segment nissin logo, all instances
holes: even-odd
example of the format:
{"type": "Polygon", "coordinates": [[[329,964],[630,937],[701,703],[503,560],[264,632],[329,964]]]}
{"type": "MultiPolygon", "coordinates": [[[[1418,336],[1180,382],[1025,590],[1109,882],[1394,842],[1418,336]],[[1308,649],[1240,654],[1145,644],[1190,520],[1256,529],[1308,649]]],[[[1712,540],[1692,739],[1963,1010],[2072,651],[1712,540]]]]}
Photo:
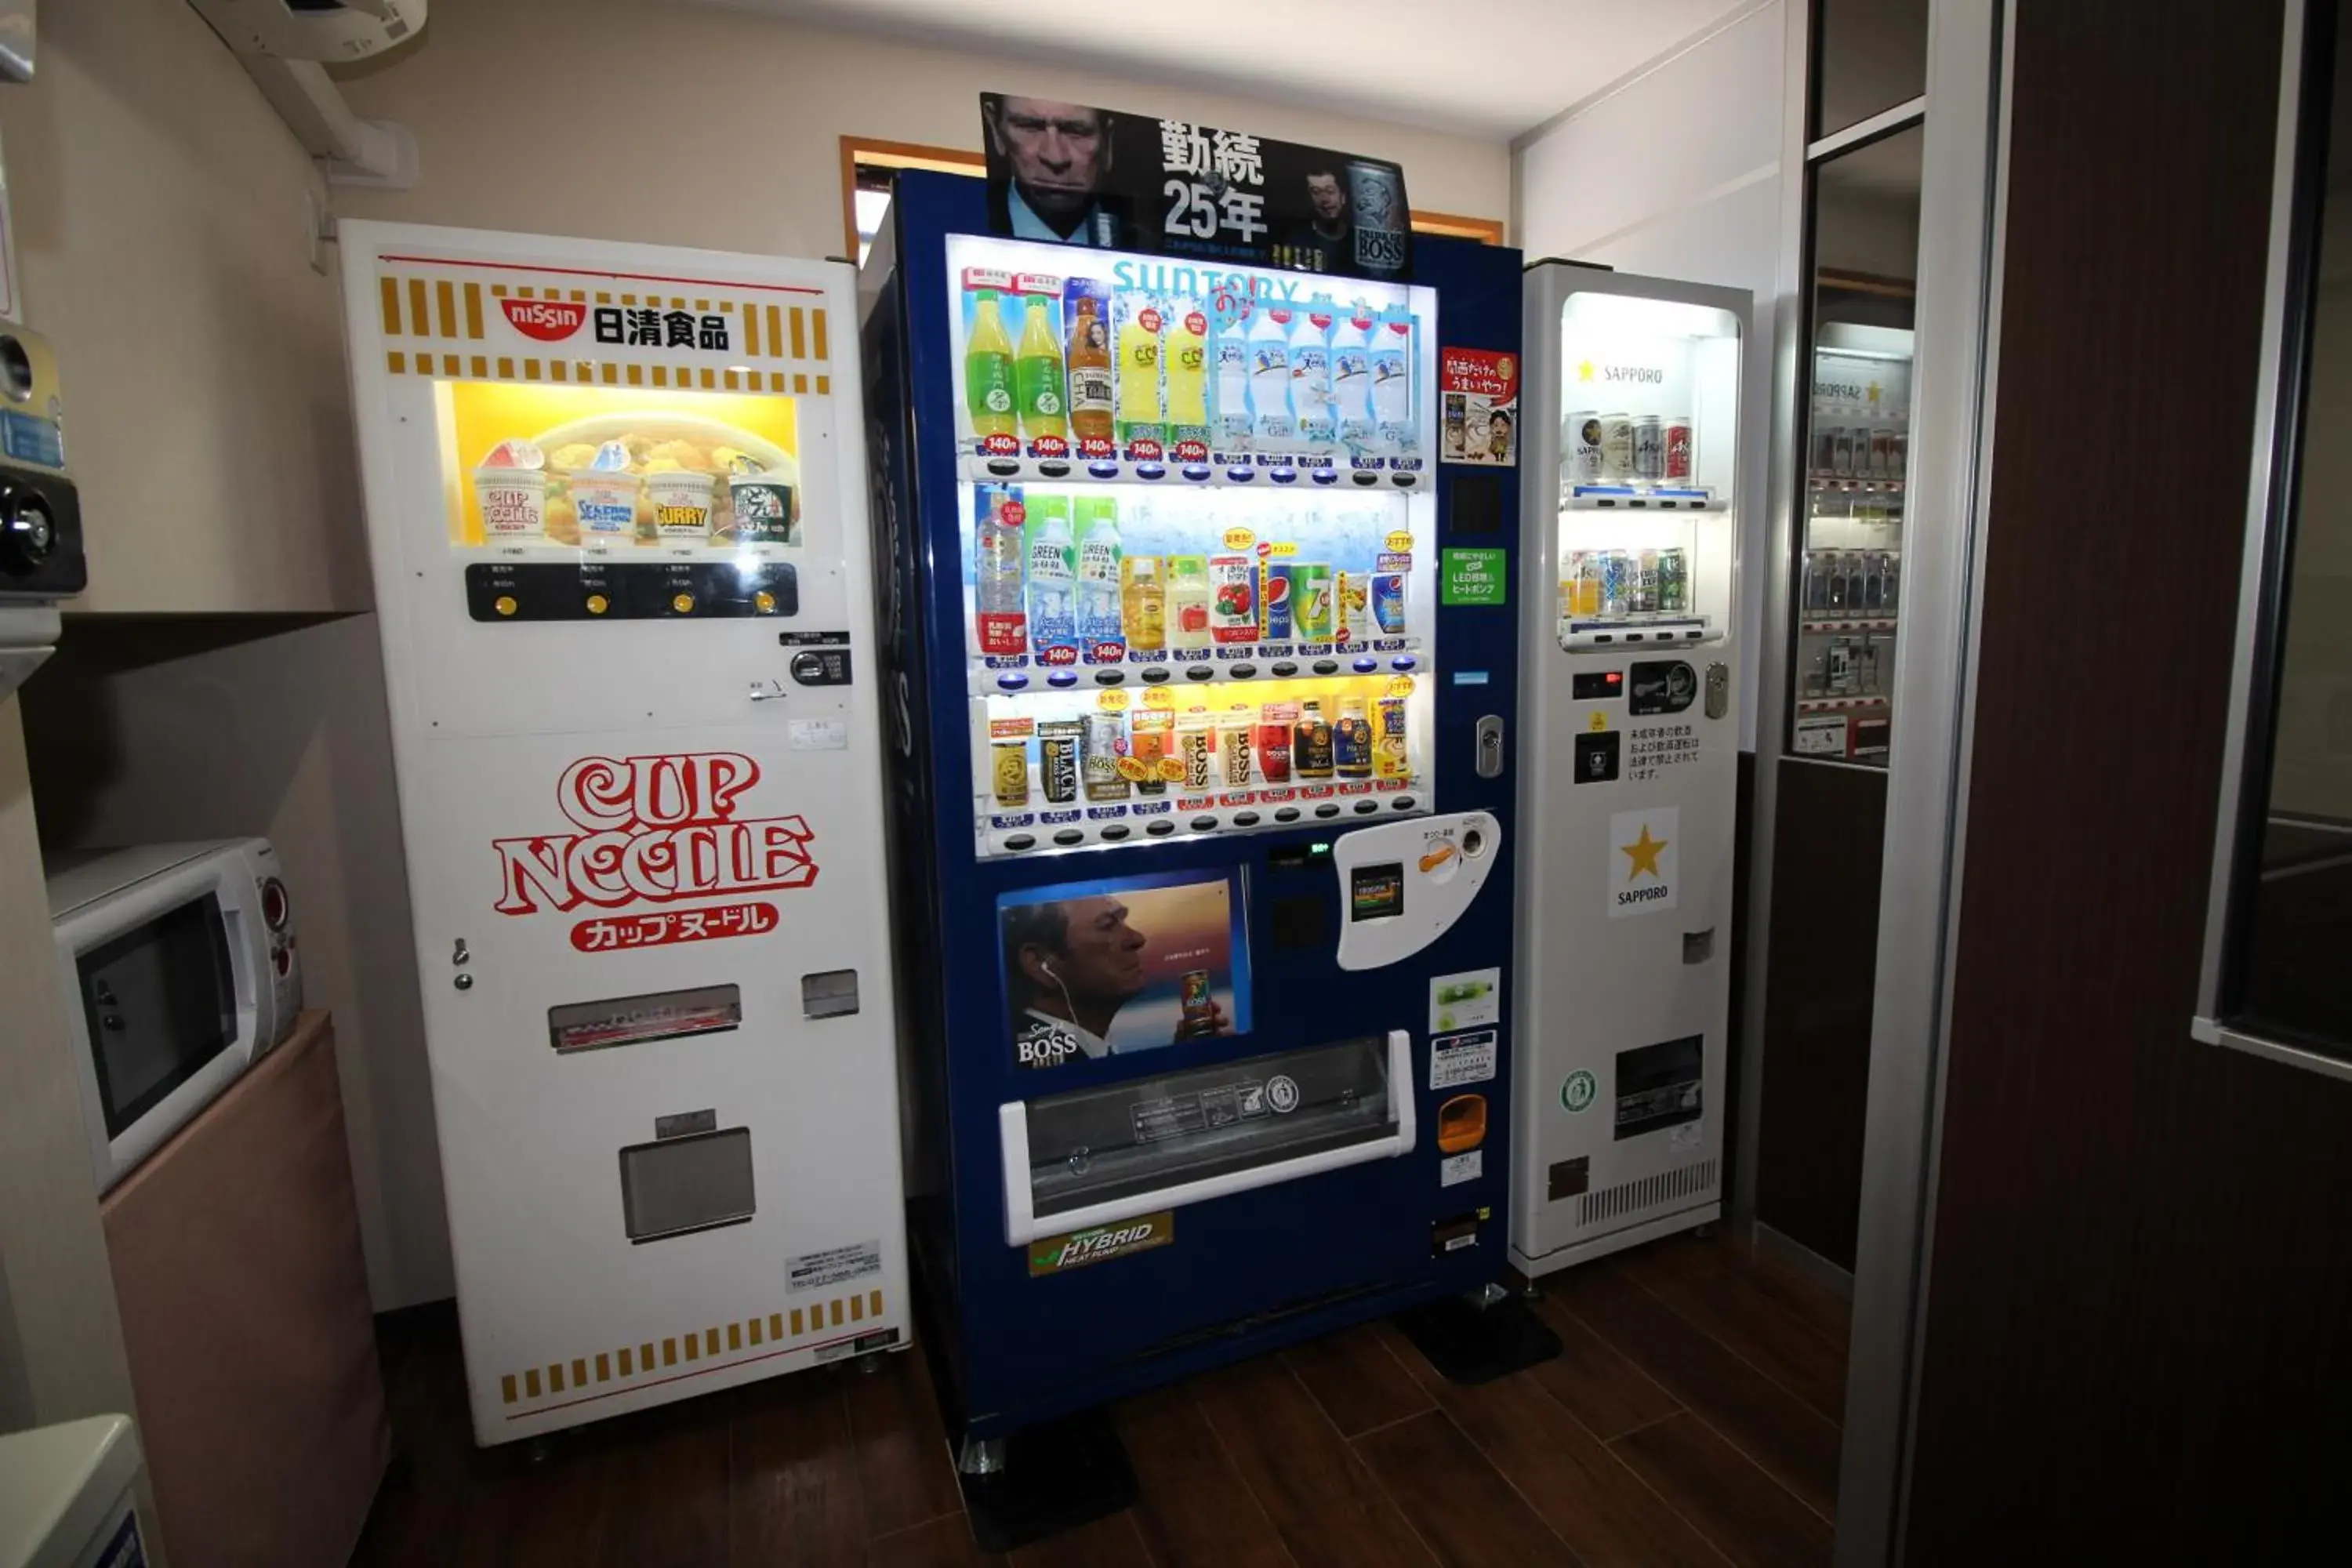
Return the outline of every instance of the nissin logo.
{"type": "Polygon", "coordinates": [[[500,306],[511,324],[526,336],[541,342],[559,342],[575,333],[586,319],[586,307],[582,304],[551,300],[501,298],[500,306]]]}

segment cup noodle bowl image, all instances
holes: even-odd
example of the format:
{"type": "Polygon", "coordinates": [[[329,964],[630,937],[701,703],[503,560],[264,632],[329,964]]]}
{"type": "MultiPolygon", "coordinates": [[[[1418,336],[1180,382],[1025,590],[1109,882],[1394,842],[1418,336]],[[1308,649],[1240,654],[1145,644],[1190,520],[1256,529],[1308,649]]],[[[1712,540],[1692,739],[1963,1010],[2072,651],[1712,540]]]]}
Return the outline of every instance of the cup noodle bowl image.
{"type": "Polygon", "coordinates": [[[495,456],[534,446],[544,455],[544,469],[534,470],[484,464],[473,475],[486,536],[503,541],[535,535],[559,544],[578,544],[586,539],[646,543],[734,537],[737,509],[730,499],[730,479],[758,487],[767,504],[745,508],[746,512],[773,511],[777,488],[790,496],[790,532],[762,528],[761,539],[797,542],[800,516],[800,478],[796,458],[769,439],[718,421],[670,412],[593,416],[557,426],[526,441],[502,442],[495,456]],[[598,447],[617,440],[631,459],[625,469],[593,468],[598,447]],[[623,525],[623,505],[633,521],[623,525]]]}

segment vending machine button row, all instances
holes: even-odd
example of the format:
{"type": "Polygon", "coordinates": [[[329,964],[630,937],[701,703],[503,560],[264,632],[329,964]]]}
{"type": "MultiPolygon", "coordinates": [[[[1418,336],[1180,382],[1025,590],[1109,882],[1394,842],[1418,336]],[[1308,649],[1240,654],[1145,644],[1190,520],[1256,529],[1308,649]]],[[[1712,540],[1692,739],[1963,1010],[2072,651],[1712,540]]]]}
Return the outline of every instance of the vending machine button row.
{"type": "Polygon", "coordinates": [[[1106,687],[1113,687],[1122,684],[1125,679],[1124,672],[1115,669],[1097,670],[1094,679],[1097,684],[1106,687]]]}
{"type": "Polygon", "coordinates": [[[1066,689],[1076,685],[1077,677],[1075,672],[1065,670],[1055,670],[1047,676],[1048,684],[1058,689],[1066,689]]]}
{"type": "Polygon", "coordinates": [[[1278,678],[1288,678],[1297,675],[1298,667],[1296,663],[1287,661],[1276,662],[1272,667],[1272,673],[1278,678]]]}
{"type": "Polygon", "coordinates": [[[1367,799],[1355,802],[1353,809],[1357,815],[1370,815],[1377,812],[1380,805],[1377,801],[1367,799]]]}
{"type": "Polygon", "coordinates": [[[1054,842],[1060,846],[1072,846],[1083,842],[1085,836],[1082,830],[1076,828],[1066,828],[1058,831],[1054,835],[1054,842]]]}
{"type": "Polygon", "coordinates": [[[1131,829],[1125,825],[1114,824],[1102,828],[1101,837],[1107,842],[1121,842],[1130,836],[1131,829]]]}
{"type": "Polygon", "coordinates": [[[1230,667],[1228,673],[1233,678],[1238,679],[1245,679],[1254,678],[1257,671],[1254,665],[1246,663],[1239,663],[1230,667]]]}
{"type": "Polygon", "coordinates": [[[1213,678],[1215,671],[1213,667],[1205,665],[1194,665],[1186,669],[1186,678],[1191,681],[1205,681],[1213,678]]]}
{"type": "Polygon", "coordinates": [[[1326,676],[1337,673],[1339,668],[1338,661],[1331,659],[1317,659],[1312,666],[1313,672],[1318,675],[1326,676]]]}
{"type": "Polygon", "coordinates": [[[1216,817],[1209,816],[1202,816],[1192,818],[1189,825],[1192,830],[1198,833],[1206,833],[1215,831],[1220,825],[1216,817]]]}
{"type": "Polygon", "coordinates": [[[1146,828],[1147,835],[1156,837],[1164,837],[1172,833],[1175,826],[1172,821],[1164,818],[1150,823],[1146,828]]]}
{"type": "Polygon", "coordinates": [[[1170,678],[1171,671],[1164,667],[1154,666],[1145,668],[1142,673],[1142,678],[1147,684],[1159,684],[1166,682],[1170,678]]]}
{"type": "Polygon", "coordinates": [[[997,685],[1003,689],[1009,691],[1020,690],[1028,685],[1028,678],[1025,674],[1007,673],[997,677],[997,685]]]}
{"type": "Polygon", "coordinates": [[[1299,808],[1292,806],[1285,806],[1277,809],[1275,815],[1276,823],[1290,823],[1297,821],[1301,815],[1299,808]]]}
{"type": "Polygon", "coordinates": [[[1414,808],[1417,804],[1417,798],[1408,795],[1396,796],[1391,802],[1392,809],[1401,812],[1409,811],[1414,808]]]}
{"type": "Polygon", "coordinates": [[[1003,841],[1004,848],[1016,852],[1025,850],[1033,847],[1035,842],[1034,836],[1022,834],[1008,837],[1003,841]]]}
{"type": "Polygon", "coordinates": [[[1417,660],[1412,656],[1400,656],[1391,659],[1391,668],[1400,672],[1409,671],[1416,668],[1417,660]]]}
{"type": "Polygon", "coordinates": [[[1236,814],[1233,820],[1234,826],[1245,828],[1257,826],[1261,819],[1259,814],[1250,811],[1245,811],[1236,814]]]}
{"type": "Polygon", "coordinates": [[[1352,668],[1357,673],[1367,674],[1376,671],[1379,667],[1379,662],[1377,658],[1366,657],[1355,659],[1352,663],[1352,668]]]}
{"type": "Polygon", "coordinates": [[[1328,818],[1335,817],[1340,814],[1340,808],[1337,803],[1326,803],[1316,807],[1316,816],[1319,818],[1328,818]]]}

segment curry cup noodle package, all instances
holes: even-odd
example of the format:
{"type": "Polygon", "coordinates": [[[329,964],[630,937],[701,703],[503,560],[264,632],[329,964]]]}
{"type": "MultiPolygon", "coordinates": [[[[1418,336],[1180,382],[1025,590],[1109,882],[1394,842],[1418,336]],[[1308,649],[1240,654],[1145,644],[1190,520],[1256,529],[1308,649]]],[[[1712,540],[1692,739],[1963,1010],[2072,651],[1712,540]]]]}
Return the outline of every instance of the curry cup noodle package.
{"type": "Polygon", "coordinates": [[[710,539],[716,475],[706,471],[679,468],[648,474],[646,489],[654,512],[657,534],[662,541],[679,543],[705,543],[710,539]]]}
{"type": "Polygon", "coordinates": [[[498,444],[475,470],[474,481],[486,539],[493,542],[544,539],[547,520],[548,483],[544,453],[530,440],[508,439],[498,444]]]}
{"type": "Polygon", "coordinates": [[[614,439],[594,449],[586,467],[573,469],[566,476],[570,498],[583,542],[605,543],[628,541],[634,537],[640,485],[625,444],[614,439]]]}

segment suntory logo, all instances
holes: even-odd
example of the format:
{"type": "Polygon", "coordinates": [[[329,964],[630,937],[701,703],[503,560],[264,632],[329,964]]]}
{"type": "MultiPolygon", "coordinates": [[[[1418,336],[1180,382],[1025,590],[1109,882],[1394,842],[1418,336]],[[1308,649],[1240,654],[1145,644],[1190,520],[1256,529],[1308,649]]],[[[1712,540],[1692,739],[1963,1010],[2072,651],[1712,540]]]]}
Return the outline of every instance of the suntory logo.
{"type": "Polygon", "coordinates": [[[501,889],[494,909],[506,915],[569,910],[584,904],[609,909],[808,887],[820,869],[808,850],[814,836],[800,815],[738,820],[737,802],[761,777],[758,763],[741,753],[696,753],[623,758],[586,757],[571,763],[558,783],[558,807],[580,831],[496,839],[501,889]]]}

